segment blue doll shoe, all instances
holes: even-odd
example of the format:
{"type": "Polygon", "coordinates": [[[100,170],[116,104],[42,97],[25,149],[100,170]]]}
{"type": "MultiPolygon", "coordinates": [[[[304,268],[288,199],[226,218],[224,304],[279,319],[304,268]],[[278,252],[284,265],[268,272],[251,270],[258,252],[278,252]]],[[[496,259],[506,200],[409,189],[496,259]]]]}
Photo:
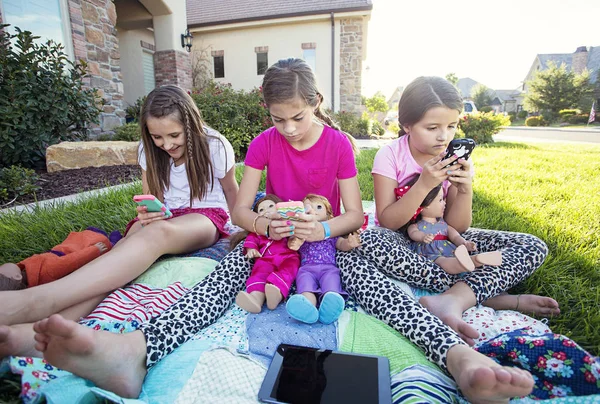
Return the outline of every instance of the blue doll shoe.
{"type": "Polygon", "coordinates": [[[293,318],[297,320],[305,323],[310,324],[316,323],[319,318],[319,312],[316,307],[312,305],[308,299],[304,296],[300,294],[296,294],[289,298],[286,304],[286,309],[289,315],[293,318]]]}
{"type": "Polygon", "coordinates": [[[319,313],[319,321],[324,324],[330,324],[334,322],[339,318],[343,311],[345,307],[345,302],[342,296],[335,292],[327,292],[323,297],[318,311],[319,313]]]}

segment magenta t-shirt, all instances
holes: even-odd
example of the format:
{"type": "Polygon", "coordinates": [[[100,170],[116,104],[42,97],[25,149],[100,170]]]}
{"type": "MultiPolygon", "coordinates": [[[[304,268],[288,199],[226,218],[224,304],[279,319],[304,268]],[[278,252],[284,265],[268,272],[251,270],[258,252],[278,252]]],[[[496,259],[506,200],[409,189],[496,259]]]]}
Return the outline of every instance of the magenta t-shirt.
{"type": "Polygon", "coordinates": [[[294,200],[301,200],[309,193],[321,195],[327,198],[331,204],[335,216],[340,215],[340,194],[338,180],[348,179],[357,176],[357,171],[352,146],[346,135],[325,125],[321,136],[311,148],[301,151],[294,149],[284,137],[273,127],[263,132],[250,143],[245,160],[245,165],[260,170],[267,169],[266,182],[266,192],[276,195],[285,201],[294,200]]]}

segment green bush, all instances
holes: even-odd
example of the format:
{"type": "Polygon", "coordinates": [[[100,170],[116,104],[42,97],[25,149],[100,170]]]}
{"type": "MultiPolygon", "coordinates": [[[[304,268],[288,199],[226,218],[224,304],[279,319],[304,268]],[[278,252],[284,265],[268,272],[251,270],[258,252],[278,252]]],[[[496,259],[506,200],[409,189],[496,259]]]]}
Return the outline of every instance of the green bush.
{"type": "Polygon", "coordinates": [[[141,138],[141,132],[140,127],[138,123],[130,123],[117,127],[115,130],[115,134],[112,138],[112,140],[119,141],[128,141],[130,142],[135,141],[139,141],[141,138]]]}
{"type": "Polygon", "coordinates": [[[478,110],[481,112],[492,112],[493,110],[494,109],[490,106],[483,106],[478,110]]]}
{"type": "Polygon", "coordinates": [[[502,126],[506,126],[510,125],[510,119],[502,114],[496,114],[489,112],[486,113],[478,112],[473,114],[468,114],[462,117],[459,123],[459,127],[464,133],[465,137],[474,139],[478,144],[493,143],[493,139],[492,136],[500,131],[502,126]]]}
{"type": "Polygon", "coordinates": [[[100,110],[95,101],[95,89],[83,89],[82,79],[86,73],[86,63],[72,63],[63,51],[62,45],[49,41],[44,44],[38,44],[33,41],[38,38],[30,32],[16,28],[17,34],[9,34],[4,25],[0,25],[0,114],[2,121],[0,128],[0,168],[18,164],[28,167],[38,167],[44,164],[46,147],[61,141],[83,139],[88,135],[87,123],[97,122],[100,110]]]}
{"type": "Polygon", "coordinates": [[[399,135],[400,128],[399,124],[395,122],[393,122],[389,124],[387,128],[388,130],[389,131],[397,135],[398,133],[399,135]]]}
{"type": "Polygon", "coordinates": [[[127,117],[132,119],[132,122],[139,122],[142,107],[147,97],[143,96],[144,97],[139,97],[133,105],[130,105],[125,108],[126,115],[127,117]]]}
{"type": "Polygon", "coordinates": [[[272,125],[268,111],[264,105],[259,89],[254,89],[248,92],[243,90],[234,90],[231,85],[212,82],[202,92],[193,92],[192,97],[200,110],[204,121],[211,127],[218,131],[229,140],[233,147],[237,162],[244,158],[249,144],[257,135],[272,125]]]}
{"type": "Polygon", "coordinates": [[[377,120],[373,120],[372,122],[372,126],[371,131],[372,135],[378,136],[382,136],[384,135],[386,131],[382,124],[378,121],[377,120]]]}
{"type": "Polygon", "coordinates": [[[372,120],[367,117],[362,116],[359,120],[357,126],[357,135],[364,137],[370,136],[372,132],[372,120]]]}
{"type": "Polygon", "coordinates": [[[522,110],[517,113],[517,117],[520,119],[526,119],[528,115],[528,112],[524,110],[522,110]]]}
{"type": "Polygon", "coordinates": [[[564,109],[559,111],[559,118],[560,116],[562,122],[568,122],[568,118],[575,115],[580,114],[581,114],[581,110],[575,109],[564,109]]]}
{"type": "Polygon", "coordinates": [[[542,126],[547,126],[546,122],[542,116],[532,116],[528,118],[527,118],[525,122],[526,127],[527,126],[533,127],[542,126]]]}
{"type": "Polygon", "coordinates": [[[0,168],[0,202],[5,203],[13,200],[21,196],[30,194],[40,189],[41,188],[35,184],[39,178],[34,170],[17,166],[11,166],[9,167],[0,168]]]}
{"type": "Polygon", "coordinates": [[[572,124],[578,125],[581,124],[587,124],[589,119],[589,115],[587,114],[583,114],[579,113],[579,114],[568,116],[566,117],[565,122],[572,124]]]}
{"type": "Polygon", "coordinates": [[[516,120],[517,116],[517,113],[515,111],[512,111],[508,112],[508,117],[510,118],[511,122],[515,120],[516,120]]]}

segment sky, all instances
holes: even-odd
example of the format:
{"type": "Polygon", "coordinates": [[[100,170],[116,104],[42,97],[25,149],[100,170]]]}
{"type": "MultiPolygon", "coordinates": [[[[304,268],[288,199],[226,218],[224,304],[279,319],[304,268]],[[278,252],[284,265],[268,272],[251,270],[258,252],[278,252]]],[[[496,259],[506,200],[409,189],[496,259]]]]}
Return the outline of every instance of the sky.
{"type": "Polygon", "coordinates": [[[445,0],[373,0],[373,9],[368,27],[367,46],[367,58],[363,65],[363,95],[370,96],[379,90],[389,97],[397,86],[405,86],[416,77],[423,75],[445,76],[449,73],[454,73],[460,78],[468,77],[494,90],[514,89],[521,85],[538,53],[572,53],[580,46],[600,46],[600,0],[501,0],[493,2],[486,0],[449,1],[445,0]]]}

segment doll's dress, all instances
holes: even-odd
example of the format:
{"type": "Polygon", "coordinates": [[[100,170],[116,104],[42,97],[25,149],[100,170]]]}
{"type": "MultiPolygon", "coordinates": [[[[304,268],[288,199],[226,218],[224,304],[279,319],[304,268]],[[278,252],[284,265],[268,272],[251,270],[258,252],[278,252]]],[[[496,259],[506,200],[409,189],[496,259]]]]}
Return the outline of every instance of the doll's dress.
{"type": "Polygon", "coordinates": [[[441,217],[435,224],[422,220],[416,223],[419,230],[425,233],[436,235],[439,239],[434,240],[430,243],[418,242],[411,242],[411,249],[418,254],[424,256],[433,261],[440,257],[453,257],[456,246],[447,239],[448,232],[448,225],[441,217]],[[446,239],[440,239],[445,237],[446,239]]]}

